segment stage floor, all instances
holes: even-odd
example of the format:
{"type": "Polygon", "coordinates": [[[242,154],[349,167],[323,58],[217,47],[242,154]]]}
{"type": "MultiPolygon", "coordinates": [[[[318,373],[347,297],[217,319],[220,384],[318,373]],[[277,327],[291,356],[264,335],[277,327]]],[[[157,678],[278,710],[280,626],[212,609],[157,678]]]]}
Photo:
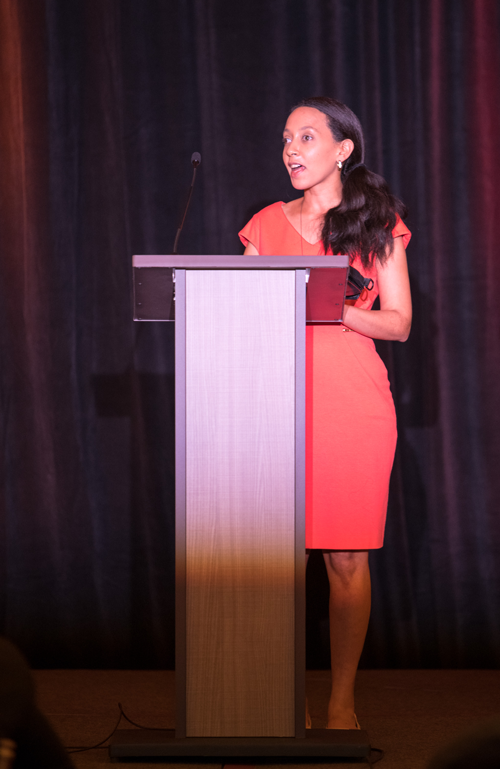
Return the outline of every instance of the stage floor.
{"type": "MultiPolygon", "coordinates": [[[[476,670],[471,671],[437,670],[363,670],[358,673],[357,696],[357,715],[363,729],[368,731],[372,747],[384,749],[385,757],[380,764],[381,769],[425,769],[428,761],[437,749],[473,724],[500,712],[500,671],[476,670]]],[[[48,670],[34,672],[37,683],[39,704],[66,746],[90,746],[98,743],[111,733],[119,717],[119,702],[128,717],[143,727],[170,728],[175,727],[174,692],[174,672],[165,671],[48,670]]],[[[329,671],[309,671],[307,675],[307,690],[314,729],[324,727],[329,688],[329,671]]],[[[106,747],[72,755],[76,767],[101,767],[112,764],[106,747]]],[[[152,759],[122,762],[138,769],[149,766],[181,766],[172,762],[152,759]]],[[[336,761],[335,767],[362,766],[367,764],[336,761]]],[[[128,729],[133,728],[123,718],[119,728],[128,729]]],[[[212,763],[211,767],[218,768],[222,764],[212,763]]],[[[203,764],[198,763],[190,766],[200,768],[203,764]]],[[[288,769],[295,765],[287,762],[288,769]]]]}

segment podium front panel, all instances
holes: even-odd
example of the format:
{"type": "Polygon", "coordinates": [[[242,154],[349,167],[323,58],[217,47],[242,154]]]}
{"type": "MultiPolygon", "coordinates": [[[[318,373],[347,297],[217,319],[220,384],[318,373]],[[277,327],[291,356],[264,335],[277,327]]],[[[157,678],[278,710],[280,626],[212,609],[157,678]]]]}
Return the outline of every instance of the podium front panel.
{"type": "Polygon", "coordinates": [[[185,276],[185,490],[180,490],[185,504],[185,730],[187,736],[294,736],[295,732],[295,622],[296,410],[296,273],[292,270],[187,270],[185,276]]]}

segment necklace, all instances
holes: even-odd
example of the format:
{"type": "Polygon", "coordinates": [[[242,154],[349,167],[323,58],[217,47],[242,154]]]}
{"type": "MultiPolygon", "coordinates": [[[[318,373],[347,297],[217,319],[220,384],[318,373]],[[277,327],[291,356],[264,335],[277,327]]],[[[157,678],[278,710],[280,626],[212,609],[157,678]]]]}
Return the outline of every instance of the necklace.
{"type": "MultiPolygon", "coordinates": [[[[301,252],[301,256],[304,257],[303,250],[302,225],[302,213],[304,197],[301,201],[299,216],[300,226],[300,234],[301,252]]],[[[309,280],[310,274],[310,268],[306,268],[305,272],[305,276],[306,288],[309,280]]]]}

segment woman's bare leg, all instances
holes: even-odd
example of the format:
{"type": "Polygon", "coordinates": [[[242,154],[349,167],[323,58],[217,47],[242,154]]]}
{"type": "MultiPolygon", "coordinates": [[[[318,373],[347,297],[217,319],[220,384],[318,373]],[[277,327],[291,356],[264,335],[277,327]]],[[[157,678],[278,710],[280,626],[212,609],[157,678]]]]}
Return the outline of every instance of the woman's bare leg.
{"type": "MultiPolygon", "coordinates": [[[[307,696],[306,697],[305,708],[306,712],[305,721],[306,728],[312,728],[312,724],[311,717],[309,712],[307,696]]],[[[310,551],[306,550],[306,569],[308,564],[309,556],[309,552],[310,551]]]]}
{"type": "Polygon", "coordinates": [[[323,553],[330,585],[330,599],[329,603],[332,686],[329,704],[327,728],[355,728],[354,693],[355,676],[366,636],[371,606],[371,585],[367,551],[331,551],[323,553]]]}

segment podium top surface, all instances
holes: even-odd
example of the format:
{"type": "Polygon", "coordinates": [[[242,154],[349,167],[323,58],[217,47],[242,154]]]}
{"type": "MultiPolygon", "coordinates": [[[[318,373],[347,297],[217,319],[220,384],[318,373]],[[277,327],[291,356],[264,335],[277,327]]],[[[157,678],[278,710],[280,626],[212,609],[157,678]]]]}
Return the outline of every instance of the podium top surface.
{"type": "Polygon", "coordinates": [[[349,266],[349,259],[347,255],[269,255],[248,256],[240,255],[133,255],[133,264],[134,268],[153,267],[160,267],[184,269],[301,269],[320,267],[339,268],[345,268],[349,266]]]}

